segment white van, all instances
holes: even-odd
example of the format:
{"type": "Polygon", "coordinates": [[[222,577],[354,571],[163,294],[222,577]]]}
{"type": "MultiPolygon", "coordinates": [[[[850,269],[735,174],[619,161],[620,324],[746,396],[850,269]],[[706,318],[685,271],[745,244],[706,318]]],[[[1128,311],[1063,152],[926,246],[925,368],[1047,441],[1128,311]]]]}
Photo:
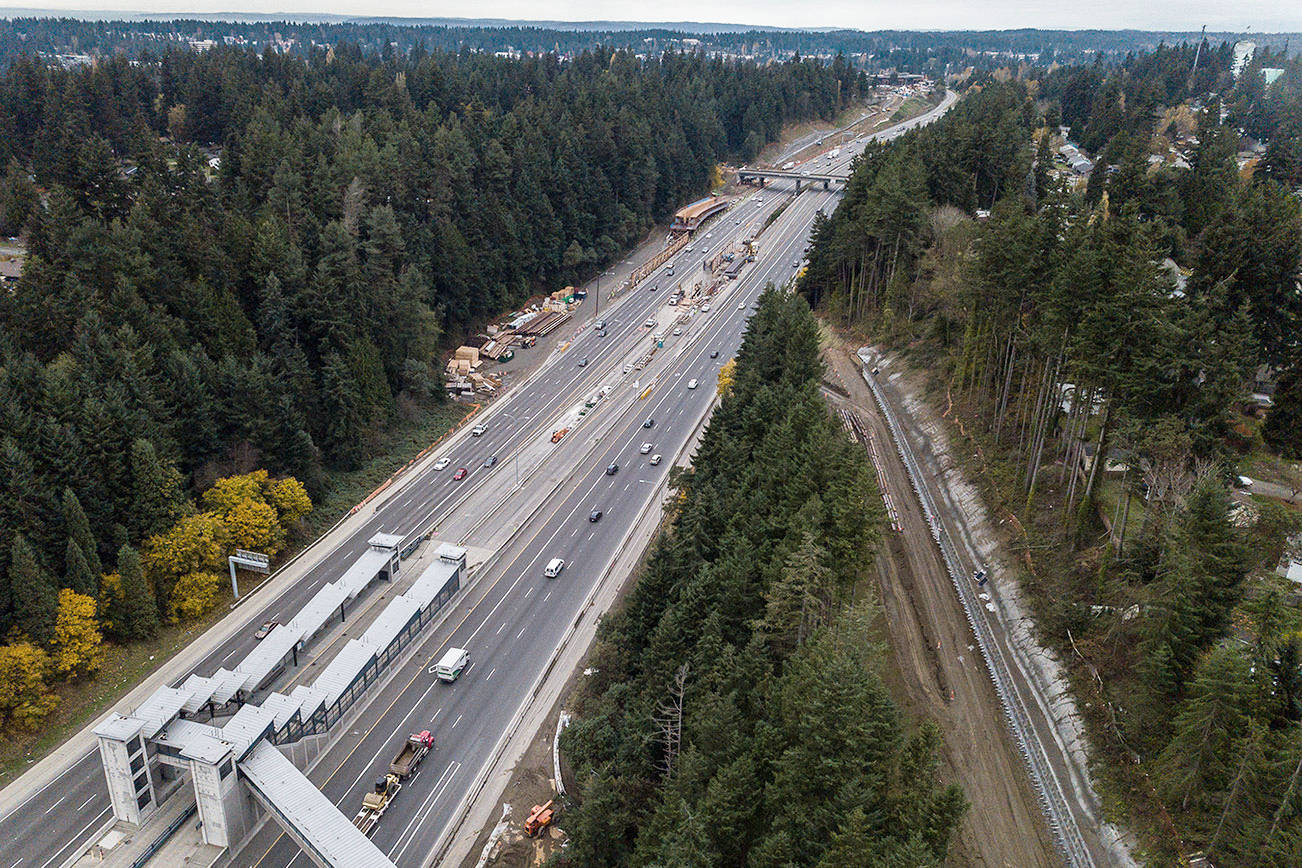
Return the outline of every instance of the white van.
{"type": "Polygon", "coordinates": [[[558,576],[565,566],[564,560],[560,558],[553,558],[547,565],[544,572],[545,576],[549,578],[554,578],[558,576]]]}
{"type": "Polygon", "coordinates": [[[470,656],[468,650],[457,648],[450,648],[439,662],[433,669],[434,673],[439,680],[449,683],[455,682],[464,669],[469,665],[470,656]]]}

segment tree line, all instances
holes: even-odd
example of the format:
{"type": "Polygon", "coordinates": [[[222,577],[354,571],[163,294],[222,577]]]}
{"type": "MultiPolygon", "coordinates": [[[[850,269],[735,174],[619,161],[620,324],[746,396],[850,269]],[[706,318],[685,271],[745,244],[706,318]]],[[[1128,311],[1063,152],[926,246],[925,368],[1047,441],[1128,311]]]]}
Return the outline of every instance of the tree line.
{"type": "MultiPolygon", "coordinates": [[[[1039,627],[1074,670],[1096,748],[1157,860],[1203,848],[1219,866],[1287,866],[1302,862],[1302,621],[1288,587],[1272,575],[1288,537],[1302,526],[1294,511],[1276,502],[1233,503],[1228,486],[1237,457],[1262,441],[1297,455],[1298,284],[1302,250],[1302,206],[1267,160],[1240,172],[1240,132],[1224,124],[1216,87],[1229,105],[1245,106],[1241,91],[1256,88],[1248,73],[1231,85],[1219,50],[1196,77],[1188,51],[1170,48],[1111,72],[1061,70],[1027,81],[979,81],[951,114],[922,133],[864,155],[834,216],[820,223],[801,290],[831,317],[862,324],[927,364],[977,440],[992,498],[1022,516],[1024,554],[1036,568],[1022,580],[1036,604],[1039,627]],[[1072,186],[1052,166],[1049,132],[1062,119],[1104,152],[1084,190],[1072,186]],[[1281,388],[1261,430],[1242,407],[1261,364],[1279,372],[1281,388]],[[1188,169],[1146,159],[1178,139],[1191,148],[1188,169]],[[1171,117],[1198,100],[1193,141],[1170,130],[1171,117]],[[991,209],[984,221],[969,219],[975,208],[991,209]]],[[[1265,131],[1287,139],[1288,128],[1265,131]]]]}
{"type": "Polygon", "coordinates": [[[671,521],[622,609],[604,618],[572,723],[561,741],[579,784],[578,806],[567,812],[568,864],[598,866],[640,865],[941,866],[966,805],[960,791],[937,782],[939,732],[930,724],[908,728],[877,673],[882,653],[869,626],[873,596],[864,586],[882,521],[882,507],[863,449],[850,441],[818,392],[823,371],[815,321],[803,299],[770,286],[762,296],[734,365],[721,380],[722,397],[689,470],[676,478],[671,521]]]}

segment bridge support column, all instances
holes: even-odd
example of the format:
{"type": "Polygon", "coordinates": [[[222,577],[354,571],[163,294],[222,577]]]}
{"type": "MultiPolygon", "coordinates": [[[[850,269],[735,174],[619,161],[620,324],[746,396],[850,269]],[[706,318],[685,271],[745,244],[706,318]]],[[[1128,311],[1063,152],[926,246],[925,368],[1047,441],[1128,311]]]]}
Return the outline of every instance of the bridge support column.
{"type": "Polygon", "coordinates": [[[829,190],[830,188],[830,182],[824,179],[823,184],[823,189],[825,190],[829,190]]]}
{"type": "Polygon", "coordinates": [[[801,180],[797,179],[796,182],[796,193],[799,194],[802,189],[802,184],[801,180]]]}

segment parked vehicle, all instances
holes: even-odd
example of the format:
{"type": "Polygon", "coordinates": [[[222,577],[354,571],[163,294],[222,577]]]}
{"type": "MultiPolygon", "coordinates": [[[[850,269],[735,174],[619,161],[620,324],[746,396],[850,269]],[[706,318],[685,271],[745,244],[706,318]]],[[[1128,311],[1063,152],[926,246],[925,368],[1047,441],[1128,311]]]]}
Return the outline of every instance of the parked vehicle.
{"type": "Polygon", "coordinates": [[[434,668],[434,673],[438,679],[447,683],[455,682],[463,671],[469,664],[470,656],[468,650],[459,648],[450,648],[434,668]]]}

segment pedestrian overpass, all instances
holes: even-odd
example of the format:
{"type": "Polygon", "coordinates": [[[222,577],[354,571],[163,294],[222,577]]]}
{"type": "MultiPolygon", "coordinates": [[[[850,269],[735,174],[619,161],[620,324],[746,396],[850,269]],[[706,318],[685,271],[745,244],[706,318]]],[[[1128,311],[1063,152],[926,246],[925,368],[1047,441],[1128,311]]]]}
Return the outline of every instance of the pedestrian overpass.
{"type": "Polygon", "coordinates": [[[824,190],[829,189],[832,183],[844,184],[848,181],[848,177],[840,175],[811,173],[786,170],[766,170],[741,168],[738,172],[738,179],[740,183],[757,184],[762,187],[770,180],[794,180],[796,184],[796,191],[800,192],[804,184],[822,183],[824,190]]]}
{"type": "Polygon", "coordinates": [[[179,791],[186,776],[191,779],[205,844],[224,848],[241,845],[267,812],[319,867],[327,868],[392,868],[391,861],[299,771],[325,750],[328,733],[407,651],[462,585],[467,550],[456,545],[440,544],[434,560],[404,592],[391,600],[358,638],[350,639],[312,681],[281,692],[268,687],[290,662],[297,668],[297,652],[335,616],[346,617],[345,605],[376,579],[394,582],[401,568],[402,536],[378,533],[338,581],[324,585],[290,622],[277,626],[234,669],[220,669],[212,676],[192,675],[178,687],[161,687],[129,715],[113,714],[95,729],[115,820],[139,828],[158,810],[159,803],[179,791]]]}

